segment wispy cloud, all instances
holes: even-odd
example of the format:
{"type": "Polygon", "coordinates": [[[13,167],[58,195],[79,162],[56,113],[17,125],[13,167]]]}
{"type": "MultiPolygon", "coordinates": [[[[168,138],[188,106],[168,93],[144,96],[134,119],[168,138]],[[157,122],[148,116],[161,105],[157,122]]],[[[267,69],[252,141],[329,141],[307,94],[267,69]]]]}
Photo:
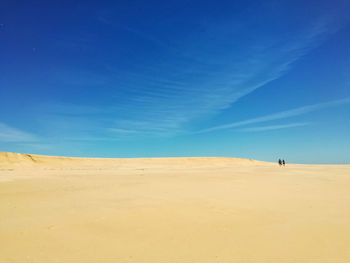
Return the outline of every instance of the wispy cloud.
{"type": "MultiPolygon", "coordinates": [[[[293,65],[311,50],[321,44],[337,27],[332,19],[316,16],[287,34],[285,28],[289,22],[281,20],[281,25],[272,30],[269,24],[262,35],[251,22],[249,18],[242,19],[227,17],[211,22],[206,19],[198,28],[197,23],[189,30],[182,30],[169,35],[168,28],[172,28],[171,21],[167,25],[152,24],[150,27],[142,24],[126,23],[114,18],[113,8],[108,9],[105,14],[100,14],[98,18],[106,28],[126,41],[119,46],[106,46],[119,56],[104,57],[92,65],[86,65],[86,69],[57,71],[56,76],[64,86],[73,86],[82,92],[74,92],[70,101],[78,101],[85,105],[69,105],[57,106],[53,117],[44,120],[46,128],[61,136],[73,133],[74,137],[127,136],[141,136],[145,135],[166,136],[180,134],[193,129],[196,121],[206,119],[230,107],[238,100],[284,75],[293,65]],[[94,95],[92,87],[98,88],[99,92],[94,95]],[[85,94],[80,98],[73,98],[77,94],[85,94]],[[83,91],[84,86],[89,87],[83,91]]],[[[215,127],[203,131],[219,129],[215,127]]],[[[87,41],[93,37],[87,35],[87,41]]]]}
{"type": "Polygon", "coordinates": [[[275,120],[284,119],[300,115],[319,110],[330,107],[338,106],[344,104],[350,103],[350,98],[346,98],[342,99],[328,102],[309,105],[293,109],[272,114],[260,117],[232,123],[213,127],[201,130],[199,133],[203,133],[208,132],[219,130],[232,128],[258,123],[275,120]]]}
{"type": "Polygon", "coordinates": [[[138,132],[134,130],[121,129],[115,128],[111,128],[108,130],[114,133],[125,135],[135,134],[138,132]]]}
{"type": "Polygon", "coordinates": [[[309,125],[311,123],[292,123],[288,124],[275,125],[265,126],[256,127],[242,128],[237,131],[250,132],[255,132],[266,131],[284,129],[298,127],[309,125]]]}
{"type": "MultiPolygon", "coordinates": [[[[151,60],[138,57],[137,63],[132,66],[132,70],[122,72],[110,65],[106,66],[107,70],[118,75],[119,99],[113,109],[118,113],[115,129],[141,131],[145,134],[162,131],[166,134],[175,134],[186,130],[186,126],[191,125],[192,121],[214,115],[228,108],[239,99],[245,96],[284,75],[291,67],[297,61],[322,42],[334,29],[331,23],[325,19],[321,19],[314,24],[289,37],[281,38],[269,37],[263,41],[256,40],[259,46],[249,42],[244,50],[240,53],[233,49],[228,49],[224,52],[219,51],[215,56],[201,57],[201,62],[184,57],[179,56],[168,51],[164,53],[160,52],[159,57],[151,60]],[[132,124],[122,121],[127,118],[133,120],[132,124]],[[138,123],[148,123],[141,128],[138,123]]],[[[209,43],[207,47],[200,47],[198,52],[186,42],[178,48],[183,51],[190,49],[195,59],[196,54],[208,54],[213,48],[209,43]]],[[[228,41],[228,36],[225,34],[217,36],[224,42],[228,41]]],[[[200,38],[210,38],[210,35],[204,35],[200,38]]],[[[221,50],[218,46],[214,50],[221,50]]],[[[217,127],[205,130],[209,131],[217,127]]]]}
{"type": "Polygon", "coordinates": [[[32,141],[36,141],[38,140],[36,136],[32,134],[26,132],[9,126],[3,123],[0,123],[0,141],[3,142],[21,142],[32,141]]]}
{"type": "Polygon", "coordinates": [[[104,109],[100,107],[93,106],[81,105],[69,103],[57,103],[55,104],[52,103],[48,104],[43,104],[43,105],[47,110],[45,111],[50,111],[47,113],[54,115],[64,115],[73,116],[90,115],[88,116],[103,114],[109,113],[108,109],[104,109]]]}

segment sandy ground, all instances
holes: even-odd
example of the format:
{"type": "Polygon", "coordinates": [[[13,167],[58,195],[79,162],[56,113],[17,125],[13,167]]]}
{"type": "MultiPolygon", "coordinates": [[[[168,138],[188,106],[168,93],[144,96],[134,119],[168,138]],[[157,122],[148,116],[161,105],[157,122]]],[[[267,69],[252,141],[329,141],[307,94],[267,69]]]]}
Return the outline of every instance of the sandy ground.
{"type": "Polygon", "coordinates": [[[240,159],[218,158],[111,159],[81,159],[46,157],[0,153],[0,262],[66,262],[100,262],[106,263],[133,262],[167,263],[178,262],[225,262],[264,263],[313,262],[350,263],[350,166],[288,165],[282,169],[275,164],[240,159]]]}

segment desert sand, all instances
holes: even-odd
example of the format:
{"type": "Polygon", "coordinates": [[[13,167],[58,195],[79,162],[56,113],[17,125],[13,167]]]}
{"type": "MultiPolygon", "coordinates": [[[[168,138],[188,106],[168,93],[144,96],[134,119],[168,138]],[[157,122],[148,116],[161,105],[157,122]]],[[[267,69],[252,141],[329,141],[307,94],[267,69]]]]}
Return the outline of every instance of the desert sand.
{"type": "Polygon", "coordinates": [[[288,164],[283,168],[274,163],[232,158],[166,158],[134,159],[100,159],[49,157],[22,154],[0,153],[0,262],[66,262],[99,262],[103,263],[136,262],[152,263],[221,262],[268,263],[309,262],[350,263],[350,165],[304,165],[288,164]]]}

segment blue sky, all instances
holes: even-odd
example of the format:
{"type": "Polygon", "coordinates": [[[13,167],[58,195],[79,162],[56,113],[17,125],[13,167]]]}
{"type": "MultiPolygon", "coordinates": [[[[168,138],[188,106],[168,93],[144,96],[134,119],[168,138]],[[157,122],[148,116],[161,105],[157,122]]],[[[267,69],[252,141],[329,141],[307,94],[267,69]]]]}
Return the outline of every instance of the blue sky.
{"type": "Polygon", "coordinates": [[[72,156],[111,157],[219,156],[250,158],[271,161],[281,157],[290,162],[307,163],[350,163],[350,2],[344,1],[85,1],[4,1],[0,5],[0,151],[72,156]]]}

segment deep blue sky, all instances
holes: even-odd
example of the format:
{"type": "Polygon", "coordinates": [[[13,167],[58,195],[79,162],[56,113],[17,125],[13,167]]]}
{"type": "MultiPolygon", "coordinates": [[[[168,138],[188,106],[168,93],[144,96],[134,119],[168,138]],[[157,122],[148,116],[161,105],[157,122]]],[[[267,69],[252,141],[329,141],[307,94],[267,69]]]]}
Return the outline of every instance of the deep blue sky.
{"type": "Polygon", "coordinates": [[[281,156],[290,162],[309,163],[350,163],[350,1],[342,1],[150,1],[6,1],[1,1],[0,14],[0,151],[73,156],[114,157],[213,156],[238,157],[274,161],[281,156]]]}

